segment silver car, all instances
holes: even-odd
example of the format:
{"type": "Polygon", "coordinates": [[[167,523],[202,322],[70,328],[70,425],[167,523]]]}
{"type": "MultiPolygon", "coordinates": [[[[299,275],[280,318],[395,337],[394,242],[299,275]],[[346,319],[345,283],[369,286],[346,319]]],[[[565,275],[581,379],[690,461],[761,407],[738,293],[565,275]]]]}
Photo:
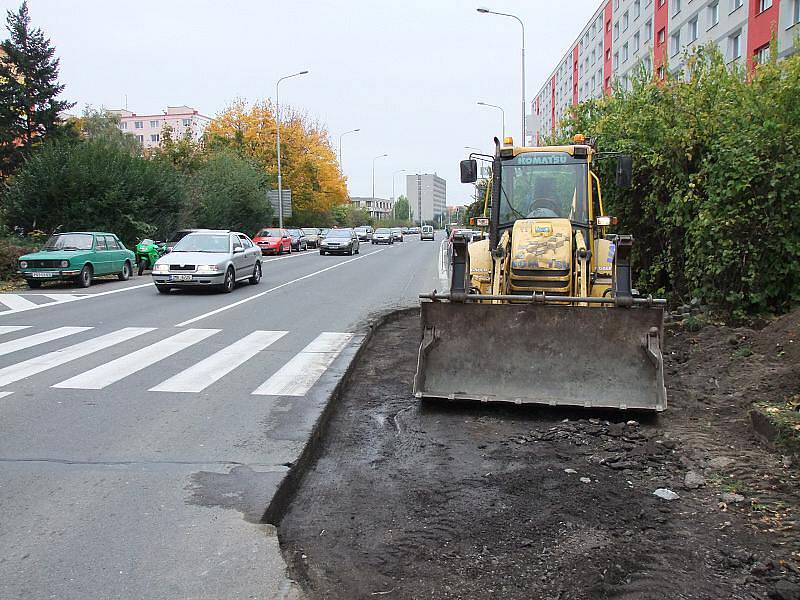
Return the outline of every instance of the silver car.
{"type": "Polygon", "coordinates": [[[231,292],[239,281],[247,280],[254,285],[259,283],[262,274],[261,265],[261,251],[248,236],[242,233],[225,230],[207,230],[186,235],[173,247],[172,251],[158,259],[152,269],[153,280],[159,293],[168,293],[172,288],[211,287],[224,292],[231,292]]]}
{"type": "Polygon", "coordinates": [[[321,237],[320,229],[311,227],[313,228],[302,228],[302,232],[305,234],[308,247],[317,248],[321,237]]]}

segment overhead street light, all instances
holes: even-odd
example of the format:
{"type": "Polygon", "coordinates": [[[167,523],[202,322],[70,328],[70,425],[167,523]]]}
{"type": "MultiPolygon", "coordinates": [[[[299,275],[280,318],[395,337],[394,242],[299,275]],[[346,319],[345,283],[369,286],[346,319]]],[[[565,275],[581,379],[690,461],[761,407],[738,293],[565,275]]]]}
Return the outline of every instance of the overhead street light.
{"type": "MultiPolygon", "coordinates": [[[[478,101],[477,104],[483,106],[495,108],[501,110],[501,117],[502,137],[505,141],[505,123],[504,110],[501,106],[488,103],[480,101],[478,101]]],[[[524,138],[523,140],[523,146],[524,144],[524,138]]]]}
{"type": "Polygon", "coordinates": [[[376,160],[381,158],[388,157],[388,154],[384,154],[377,156],[372,159],[372,199],[375,200],[375,164],[376,160]]]}
{"type": "Polygon", "coordinates": [[[360,131],[360,127],[352,130],[346,131],[339,135],[339,142],[338,146],[339,154],[339,161],[340,171],[344,172],[343,171],[342,154],[342,137],[345,135],[358,132],[360,131]]]}
{"type": "Polygon", "coordinates": [[[526,98],[525,83],[525,30],[523,21],[515,15],[507,13],[496,12],[484,7],[481,7],[476,10],[482,14],[492,14],[516,19],[519,23],[522,29],[521,73],[522,75],[521,83],[522,93],[522,133],[521,142],[523,146],[526,145],[526,98]]]}
{"type": "Polygon", "coordinates": [[[280,131],[280,113],[279,86],[282,81],[291,78],[303,75],[308,74],[309,70],[306,70],[279,78],[276,83],[276,115],[277,137],[277,154],[278,176],[278,186],[279,228],[283,228],[282,176],[281,169],[281,154],[280,131]]]}

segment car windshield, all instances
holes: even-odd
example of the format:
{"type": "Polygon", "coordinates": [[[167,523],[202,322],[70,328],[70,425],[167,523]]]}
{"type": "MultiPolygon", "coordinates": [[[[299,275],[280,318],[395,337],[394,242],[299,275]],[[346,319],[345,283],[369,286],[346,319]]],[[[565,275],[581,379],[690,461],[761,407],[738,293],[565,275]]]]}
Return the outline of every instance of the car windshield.
{"type": "Polygon", "coordinates": [[[499,211],[499,224],[510,224],[518,219],[535,218],[563,218],[583,224],[588,220],[586,191],[587,187],[587,161],[576,159],[564,152],[543,153],[531,152],[518,155],[514,159],[503,162],[502,181],[499,211]]]}
{"type": "Polygon", "coordinates": [[[305,234],[310,235],[316,235],[320,232],[317,229],[313,228],[303,228],[302,230],[305,234]]]}
{"type": "Polygon", "coordinates": [[[291,229],[287,231],[289,232],[289,234],[294,237],[298,237],[304,234],[299,230],[297,229],[291,229]]]}
{"type": "Polygon", "coordinates": [[[390,230],[386,228],[380,228],[375,231],[376,234],[386,234],[390,233],[390,230]]]}
{"type": "Polygon", "coordinates": [[[263,229],[254,237],[275,237],[279,238],[283,236],[282,235],[280,229],[263,229]]]}
{"type": "Polygon", "coordinates": [[[151,245],[155,243],[153,240],[149,239],[146,238],[146,239],[141,240],[140,244],[145,246],[147,245],[151,245]]]}
{"type": "Polygon", "coordinates": [[[328,238],[350,238],[352,234],[349,229],[335,229],[329,231],[326,236],[328,238]]]}
{"type": "Polygon", "coordinates": [[[368,228],[364,227],[359,227],[354,230],[359,233],[364,233],[368,232],[368,228]]]}
{"type": "Polygon", "coordinates": [[[46,243],[44,249],[49,251],[58,250],[91,250],[93,243],[93,234],[80,234],[68,233],[66,234],[57,234],[50,237],[46,243]]]}
{"type": "Polygon", "coordinates": [[[226,234],[193,234],[185,236],[173,249],[172,252],[212,252],[225,253],[229,252],[229,236],[226,234]]]}

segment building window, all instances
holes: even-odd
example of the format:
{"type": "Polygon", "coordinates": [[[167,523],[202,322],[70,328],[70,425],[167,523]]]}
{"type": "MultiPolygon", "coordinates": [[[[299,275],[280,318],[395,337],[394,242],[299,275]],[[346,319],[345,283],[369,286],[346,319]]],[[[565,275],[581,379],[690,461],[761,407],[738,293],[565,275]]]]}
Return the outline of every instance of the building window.
{"type": "Polygon", "coordinates": [[[137,135],[136,138],[138,142],[143,143],[144,141],[144,136],[142,135],[137,135]]]}
{"type": "Polygon", "coordinates": [[[606,50],[606,61],[610,61],[611,59],[611,50],[610,48],[606,50]]]}
{"type": "Polygon", "coordinates": [[[729,41],[731,61],[737,59],[741,57],[741,31],[738,31],[729,37],[729,41]]]}
{"type": "Polygon", "coordinates": [[[659,30],[658,34],[657,43],[659,46],[664,44],[665,42],[666,29],[664,28],[663,28],[659,30]]]}
{"type": "Polygon", "coordinates": [[[629,13],[627,10],[623,15],[623,31],[627,31],[629,24],[629,13]]]}
{"type": "Polygon", "coordinates": [[[710,5],[708,9],[709,15],[709,24],[710,22],[709,28],[713,27],[719,23],[719,2],[715,1],[710,5]]]}
{"type": "Polygon", "coordinates": [[[759,9],[759,13],[763,12],[771,8],[773,3],[772,0],[759,0],[759,4],[758,5],[759,9]]]}
{"type": "Polygon", "coordinates": [[[610,76],[605,79],[605,88],[609,88],[610,86],[611,78],[610,76]]]}
{"type": "Polygon", "coordinates": [[[159,142],[160,140],[160,134],[151,134],[150,137],[150,141],[153,142],[159,142]]]}
{"type": "Polygon", "coordinates": [[[652,69],[652,65],[650,57],[649,56],[645,58],[643,62],[645,71],[649,76],[650,74],[652,69]]]}
{"type": "Polygon", "coordinates": [[[191,119],[183,119],[183,125],[184,127],[188,127],[191,126],[191,119]]]}
{"type": "Polygon", "coordinates": [[[657,75],[660,80],[664,80],[665,78],[665,67],[662,65],[658,67],[657,75]]]}
{"type": "Polygon", "coordinates": [[[672,15],[674,15],[678,14],[681,10],[681,0],[672,0],[672,15]]]}
{"type": "Polygon", "coordinates": [[[658,7],[660,8],[664,6],[666,1],[667,0],[658,0],[658,7]]]}
{"type": "Polygon", "coordinates": [[[640,48],[640,33],[636,32],[633,38],[633,50],[635,54],[640,48]]]}
{"type": "Polygon", "coordinates": [[[764,64],[769,62],[770,56],[770,45],[768,44],[757,49],[754,54],[754,57],[757,64],[764,64]]]}
{"type": "Polygon", "coordinates": [[[139,129],[143,128],[143,122],[141,121],[134,121],[135,129],[139,129]]]}
{"type": "Polygon", "coordinates": [[[615,52],[614,54],[613,61],[613,67],[615,71],[618,69],[619,65],[619,52],[615,52]]]}
{"type": "Polygon", "coordinates": [[[619,36],[619,22],[617,21],[614,25],[614,34],[613,36],[614,40],[617,40],[619,36]]]}
{"type": "Polygon", "coordinates": [[[121,122],[119,125],[120,129],[127,130],[127,122],[121,122]]]}
{"type": "Polygon", "coordinates": [[[653,31],[652,27],[653,27],[652,19],[651,19],[646,22],[645,27],[645,40],[650,40],[652,39],[653,31]]]}
{"type": "Polygon", "coordinates": [[[688,24],[689,37],[689,41],[692,42],[696,41],[698,38],[698,17],[696,16],[690,20],[688,24]]]}
{"type": "Polygon", "coordinates": [[[793,23],[795,24],[800,23],[800,0],[795,0],[793,8],[793,23]]]}
{"type": "Polygon", "coordinates": [[[743,5],[743,0],[731,0],[731,12],[735,11],[743,5]]]}
{"type": "Polygon", "coordinates": [[[159,123],[161,123],[157,120],[151,120],[150,122],[150,126],[151,128],[155,128],[159,127],[159,123]]]}
{"type": "Polygon", "coordinates": [[[633,8],[633,12],[634,18],[635,19],[639,17],[641,13],[641,0],[635,0],[633,8]]]}
{"type": "Polygon", "coordinates": [[[610,33],[611,31],[611,20],[609,19],[606,23],[606,32],[610,33]]]}
{"type": "Polygon", "coordinates": [[[671,35],[670,46],[670,55],[673,56],[677,55],[680,50],[680,31],[679,31],[671,35]]]}
{"type": "Polygon", "coordinates": [[[622,49],[622,63],[624,63],[628,60],[629,54],[629,49],[627,41],[623,46],[622,49]]]}

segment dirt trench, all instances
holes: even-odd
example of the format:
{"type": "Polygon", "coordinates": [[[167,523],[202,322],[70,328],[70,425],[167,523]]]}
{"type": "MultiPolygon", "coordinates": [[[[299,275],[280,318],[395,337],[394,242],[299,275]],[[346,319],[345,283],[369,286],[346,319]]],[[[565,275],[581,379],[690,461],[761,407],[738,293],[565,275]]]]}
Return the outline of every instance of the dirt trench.
{"type": "Polygon", "coordinates": [[[763,332],[709,326],[694,334],[677,328],[669,331],[665,349],[670,410],[657,418],[609,412],[418,403],[409,392],[416,359],[418,324],[416,316],[407,314],[375,332],[335,410],[318,455],[278,528],[281,544],[292,573],[311,598],[348,600],[360,598],[456,599],[463,598],[552,599],[765,598],[800,600],[799,478],[790,458],[759,446],[749,429],[748,410],[753,401],[783,398],[800,391],[800,366],[795,355],[781,350],[798,327],[774,327],[763,332]],[[667,501],[653,494],[660,487],[679,495],[667,501]]]}

